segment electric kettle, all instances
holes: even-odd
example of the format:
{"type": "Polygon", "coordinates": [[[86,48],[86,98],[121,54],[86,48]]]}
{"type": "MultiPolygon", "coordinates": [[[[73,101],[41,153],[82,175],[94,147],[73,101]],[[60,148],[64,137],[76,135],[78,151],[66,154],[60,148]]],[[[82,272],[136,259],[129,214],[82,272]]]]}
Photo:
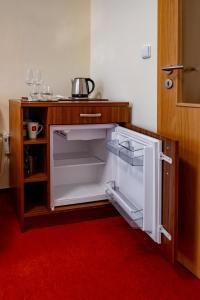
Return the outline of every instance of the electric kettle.
{"type": "Polygon", "coordinates": [[[93,80],[89,78],[76,78],[72,79],[72,97],[75,98],[87,98],[89,94],[91,94],[93,91],[95,87],[95,84],[93,80]],[[89,83],[91,83],[91,87],[90,89],[89,83]]]}

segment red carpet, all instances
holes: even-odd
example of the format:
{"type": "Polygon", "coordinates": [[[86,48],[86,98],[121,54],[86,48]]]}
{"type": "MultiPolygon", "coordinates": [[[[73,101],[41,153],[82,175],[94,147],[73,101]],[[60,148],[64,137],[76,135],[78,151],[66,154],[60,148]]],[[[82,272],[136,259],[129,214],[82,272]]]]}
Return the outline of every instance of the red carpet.
{"type": "Polygon", "coordinates": [[[141,232],[131,230],[127,224],[119,217],[115,217],[73,224],[61,225],[53,227],[30,230],[23,234],[19,230],[14,214],[8,207],[1,205],[0,220],[1,231],[0,248],[0,300],[58,299],[81,300],[132,300],[149,300],[200,299],[200,281],[184,269],[180,267],[174,267],[164,260],[157,251],[153,243],[141,232]]]}

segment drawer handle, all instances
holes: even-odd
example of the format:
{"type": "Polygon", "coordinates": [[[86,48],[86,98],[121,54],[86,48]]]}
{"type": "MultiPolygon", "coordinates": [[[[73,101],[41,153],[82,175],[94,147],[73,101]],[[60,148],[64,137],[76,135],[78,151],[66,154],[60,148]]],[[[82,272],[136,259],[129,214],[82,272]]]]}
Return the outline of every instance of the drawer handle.
{"type": "Polygon", "coordinates": [[[101,117],[101,113],[90,114],[84,113],[80,113],[80,117],[93,117],[91,118],[96,117],[101,117]]]}

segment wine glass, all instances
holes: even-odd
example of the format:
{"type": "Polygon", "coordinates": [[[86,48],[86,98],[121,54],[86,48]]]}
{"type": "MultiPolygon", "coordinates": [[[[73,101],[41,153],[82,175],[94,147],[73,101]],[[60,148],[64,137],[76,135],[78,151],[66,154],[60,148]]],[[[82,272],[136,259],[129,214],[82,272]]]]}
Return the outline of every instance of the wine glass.
{"type": "Polygon", "coordinates": [[[35,69],[33,73],[33,83],[36,85],[40,86],[42,82],[42,75],[40,70],[39,69],[35,69]]]}
{"type": "MultiPolygon", "coordinates": [[[[31,87],[33,84],[33,70],[30,68],[28,68],[26,72],[26,74],[25,83],[29,86],[27,87],[31,87]]],[[[32,100],[31,95],[30,89],[29,91],[29,95],[28,100],[32,101],[30,100],[32,100]]]]}
{"type": "Polygon", "coordinates": [[[33,73],[33,82],[34,86],[32,94],[35,96],[33,96],[34,100],[39,100],[41,91],[40,92],[40,87],[42,83],[42,75],[40,69],[35,69],[33,73]]]}
{"type": "Polygon", "coordinates": [[[32,70],[34,69],[28,68],[26,73],[26,77],[25,81],[28,86],[33,88],[29,91],[29,95],[28,99],[29,101],[33,100],[37,100],[39,99],[40,91],[40,86],[42,83],[42,75],[40,70],[38,69],[32,70]]]}
{"type": "Polygon", "coordinates": [[[27,69],[26,75],[25,82],[28,86],[31,86],[33,83],[33,70],[31,69],[27,69]]]}

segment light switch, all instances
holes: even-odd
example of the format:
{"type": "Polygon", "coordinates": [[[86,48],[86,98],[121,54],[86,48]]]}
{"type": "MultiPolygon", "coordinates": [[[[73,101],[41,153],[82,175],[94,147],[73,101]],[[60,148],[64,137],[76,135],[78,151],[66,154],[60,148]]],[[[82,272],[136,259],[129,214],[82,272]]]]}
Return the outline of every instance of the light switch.
{"type": "Polygon", "coordinates": [[[151,58],[151,45],[144,45],[142,49],[142,58],[145,59],[151,58]]]}

